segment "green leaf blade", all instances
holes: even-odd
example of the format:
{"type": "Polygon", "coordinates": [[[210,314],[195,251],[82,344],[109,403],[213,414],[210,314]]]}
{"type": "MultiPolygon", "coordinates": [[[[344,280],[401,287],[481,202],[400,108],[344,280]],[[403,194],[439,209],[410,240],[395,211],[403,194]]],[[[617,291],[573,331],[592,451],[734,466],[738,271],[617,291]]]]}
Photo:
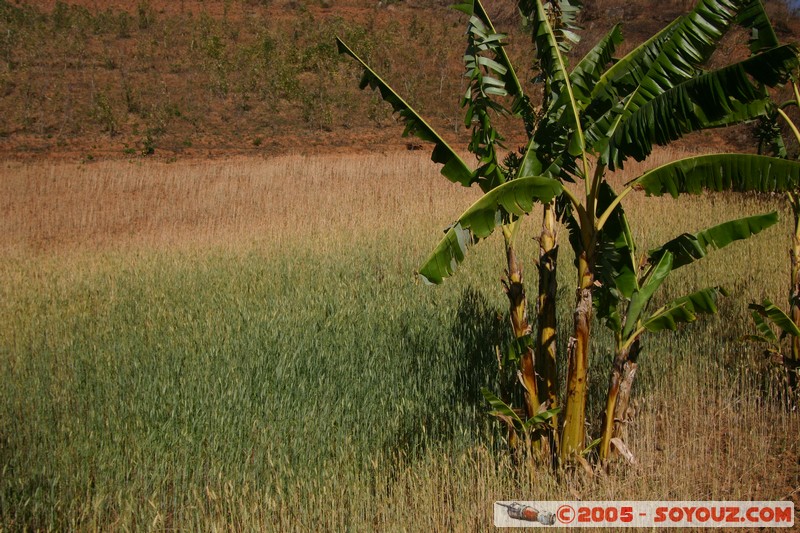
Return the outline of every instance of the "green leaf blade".
{"type": "Polygon", "coordinates": [[[725,222],[693,234],[683,234],[669,241],[660,247],[648,252],[648,261],[652,264],[658,261],[663,254],[668,252],[674,255],[673,270],[692,263],[705,257],[710,251],[723,248],[734,242],[747,239],[774,225],[778,222],[778,213],[773,211],[769,213],[746,217],[725,222]]]}
{"type": "Polygon", "coordinates": [[[759,334],[754,340],[774,344],[778,344],[778,337],[760,313],[756,310],[751,310],[751,316],[753,321],[759,334]]]}
{"type": "Polygon", "coordinates": [[[753,54],[778,46],[779,42],[774,29],[765,10],[764,3],[760,0],[750,0],[748,4],[739,12],[736,22],[743,27],[751,29],[751,37],[749,41],[749,45],[750,49],[753,54]]]}
{"type": "Polygon", "coordinates": [[[800,186],[800,162],[777,158],[750,154],[711,154],[682,159],[664,165],[649,171],[628,183],[628,186],[645,191],[648,196],[660,196],[668,194],[675,198],[683,194],[699,194],[706,190],[718,192],[758,192],[767,193],[792,191],[800,186]]]}
{"type": "Polygon", "coordinates": [[[484,397],[491,406],[493,410],[490,414],[494,415],[501,419],[509,421],[518,429],[525,427],[524,423],[517,413],[509,406],[488,389],[485,387],[481,387],[481,392],[484,397]]]}
{"type": "Polygon", "coordinates": [[[716,303],[719,296],[723,296],[727,294],[724,290],[718,287],[710,287],[674,300],[655,312],[642,324],[647,331],[654,332],[669,330],[674,331],[680,323],[694,322],[699,314],[714,314],[718,311],[716,303]]]}
{"type": "Polygon", "coordinates": [[[361,90],[369,86],[378,90],[382,99],[391,105],[394,112],[398,114],[405,124],[404,136],[413,135],[424,141],[434,143],[434,149],[431,159],[435,162],[443,165],[441,172],[450,181],[469,187],[476,179],[472,171],[460,157],[438,133],[376,73],[373,69],[348,47],[342,40],[336,37],[338,53],[348,55],[354,59],[362,66],[363,70],[360,86],[361,90]]]}
{"type": "Polygon", "coordinates": [[[488,236],[503,223],[504,213],[522,216],[530,212],[536,202],[548,203],[561,193],[563,186],[556,180],[545,177],[523,177],[505,183],[488,192],[461,215],[456,223],[450,228],[420,269],[419,274],[426,282],[437,284],[453,274],[456,268],[464,259],[470,245],[488,236]]]}
{"type": "Polygon", "coordinates": [[[602,76],[604,66],[611,62],[617,46],[623,42],[621,24],[617,24],[610,30],[608,34],[595,45],[569,74],[576,100],[585,108],[592,100],[591,94],[602,76]]]}
{"type": "Polygon", "coordinates": [[[608,127],[613,133],[607,158],[612,168],[621,168],[624,160],[629,157],[641,162],[651,153],[654,145],[666,145],[692,132],[731,125],[753,120],[767,114],[772,105],[765,87],[773,87],[787,82],[791,73],[799,65],[796,47],[786,45],[773,49],[732,65],[697,76],[670,87],[661,87],[653,80],[644,80],[640,89],[626,105],[622,114],[617,117],[618,123],[617,127],[608,127]]]}
{"type": "Polygon", "coordinates": [[[800,337],[800,328],[788,315],[775,305],[768,299],[764,299],[762,305],[754,304],[750,304],[749,308],[753,310],[763,317],[767,319],[777,326],[783,333],[796,337],[800,337]]]}
{"type": "Polygon", "coordinates": [[[667,251],[661,258],[658,263],[654,266],[651,274],[644,285],[639,289],[635,290],[631,297],[626,320],[622,333],[622,338],[627,339],[638,326],[640,319],[657,289],[663,284],[672,269],[673,255],[667,251]]]}

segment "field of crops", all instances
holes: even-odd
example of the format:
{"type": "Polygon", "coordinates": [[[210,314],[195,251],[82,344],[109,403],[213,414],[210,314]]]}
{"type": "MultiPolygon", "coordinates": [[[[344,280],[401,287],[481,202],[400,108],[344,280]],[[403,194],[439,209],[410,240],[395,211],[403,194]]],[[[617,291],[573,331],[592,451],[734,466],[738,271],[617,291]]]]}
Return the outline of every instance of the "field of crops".
{"type": "MultiPolygon", "coordinates": [[[[516,469],[507,458],[501,427],[490,417],[478,390],[499,380],[495,350],[507,334],[507,303],[500,287],[502,241],[481,242],[456,276],[436,288],[419,283],[413,275],[450,222],[477,197],[477,193],[446,182],[421,152],[388,155],[296,157],[181,163],[5,164],[0,170],[0,514],[0,530],[37,529],[125,530],[162,529],[460,531],[486,530],[496,499],[795,500],[800,497],[800,414],[786,411],[774,396],[780,372],[763,359],[759,349],[740,340],[751,328],[747,303],[767,297],[783,304],[788,283],[789,214],[778,199],[715,195],[698,198],[636,198],[626,205],[643,247],[738,216],[780,210],[782,221],[759,238],[736,244],[675,275],[659,299],[665,301],[690,289],[720,284],[730,292],[719,312],[675,333],[646,339],[634,396],[638,408],[629,443],[638,464],[616,464],[611,476],[569,470],[556,477],[544,465],[516,469]]],[[[611,343],[600,334],[592,354],[589,436],[597,434],[611,354],[611,343]]],[[[561,352],[570,326],[569,307],[575,272],[565,245],[559,275],[563,295],[561,352]]],[[[520,239],[528,280],[535,283],[536,214],[520,239]]]]}

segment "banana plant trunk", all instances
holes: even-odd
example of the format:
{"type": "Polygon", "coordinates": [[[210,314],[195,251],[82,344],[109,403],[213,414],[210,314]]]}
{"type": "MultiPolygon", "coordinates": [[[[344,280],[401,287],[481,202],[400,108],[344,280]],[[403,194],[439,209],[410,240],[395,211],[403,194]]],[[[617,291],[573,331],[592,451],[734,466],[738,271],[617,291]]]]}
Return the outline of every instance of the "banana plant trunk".
{"type": "Polygon", "coordinates": [[[601,463],[605,463],[611,456],[611,441],[614,437],[626,441],[627,416],[632,388],[638,366],[637,362],[640,350],[640,343],[638,337],[629,347],[620,349],[617,354],[613,363],[607,396],[607,400],[601,435],[599,454],[601,463]]]}
{"type": "Polygon", "coordinates": [[[584,250],[579,257],[578,268],[579,286],[576,292],[576,301],[574,313],[574,332],[569,341],[567,357],[568,361],[567,392],[560,453],[562,462],[583,451],[585,444],[585,414],[588,386],[587,379],[592,315],[593,311],[592,301],[594,277],[593,272],[593,258],[584,250]]]}
{"type": "Polygon", "coordinates": [[[538,380],[539,404],[546,403],[549,410],[556,407],[558,394],[557,385],[557,309],[556,305],[557,285],[557,264],[558,250],[555,205],[551,203],[544,206],[542,230],[539,240],[540,249],[538,266],[539,280],[536,350],[536,368],[538,380]]]}
{"type": "Polygon", "coordinates": [[[505,243],[507,262],[506,278],[503,282],[504,289],[509,300],[510,315],[514,337],[519,343],[518,347],[521,351],[520,356],[520,374],[525,393],[526,412],[529,418],[535,416],[538,412],[538,397],[533,348],[529,335],[533,332],[528,319],[528,310],[527,299],[524,285],[522,265],[518,259],[512,241],[507,237],[505,243]]]}
{"type": "MultiPolygon", "coordinates": [[[[795,230],[792,237],[791,262],[790,310],[790,315],[795,324],[800,324],[800,198],[796,197],[792,198],[794,217],[795,230]]],[[[790,390],[796,391],[798,387],[798,371],[800,371],[800,337],[792,336],[791,343],[790,361],[787,361],[788,381],[790,390]]]]}
{"type": "MultiPolygon", "coordinates": [[[[557,288],[557,259],[558,253],[556,217],[554,202],[544,206],[542,229],[539,239],[539,256],[538,267],[539,281],[537,311],[537,333],[535,346],[538,395],[539,404],[545,404],[549,410],[557,407],[558,399],[557,358],[557,308],[556,304],[557,288]]],[[[547,444],[552,464],[556,463],[558,450],[557,435],[558,421],[557,417],[553,417],[550,422],[552,430],[548,433],[547,444]]]]}

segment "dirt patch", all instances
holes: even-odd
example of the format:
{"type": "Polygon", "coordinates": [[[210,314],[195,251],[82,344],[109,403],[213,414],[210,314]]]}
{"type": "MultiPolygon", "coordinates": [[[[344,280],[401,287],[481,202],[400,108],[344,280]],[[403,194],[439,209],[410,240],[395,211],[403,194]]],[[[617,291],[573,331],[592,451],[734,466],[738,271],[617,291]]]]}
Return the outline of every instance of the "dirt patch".
{"type": "MultiPolygon", "coordinates": [[[[350,153],[403,150],[410,140],[400,138],[402,128],[392,116],[390,109],[372,90],[358,91],[359,70],[353,61],[337,54],[333,37],[342,36],[380,72],[454,147],[465,147],[469,137],[458,102],[465,89],[461,65],[464,43],[465,16],[447,7],[448,2],[347,0],[342,2],[318,1],[201,0],[122,2],[36,0],[3,4],[0,14],[5,36],[0,51],[0,158],[26,161],[48,159],[79,162],[150,157],[165,161],[237,155],[270,156],[285,154],[350,153]]],[[[616,22],[624,22],[625,51],[690,7],[687,2],[587,2],[582,17],[583,41],[574,51],[573,63],[616,22]]],[[[523,79],[530,78],[531,41],[519,24],[514,1],[504,0],[486,3],[498,29],[509,31],[509,52],[523,79]]],[[[780,3],[768,3],[782,39],[799,35],[797,23],[780,3]]],[[[498,119],[510,150],[524,142],[524,134],[498,119]]],[[[726,59],[742,53],[742,46],[723,46],[726,59]]],[[[530,94],[538,95],[541,89],[531,86],[530,94]]]]}

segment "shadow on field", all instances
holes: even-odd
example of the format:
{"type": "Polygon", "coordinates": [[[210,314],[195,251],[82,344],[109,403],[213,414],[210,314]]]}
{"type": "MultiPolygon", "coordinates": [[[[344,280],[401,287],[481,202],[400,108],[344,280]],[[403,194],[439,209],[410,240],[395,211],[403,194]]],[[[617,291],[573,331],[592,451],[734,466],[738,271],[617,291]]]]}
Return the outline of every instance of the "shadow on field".
{"type": "Polygon", "coordinates": [[[508,317],[498,312],[480,292],[470,287],[462,292],[453,321],[444,343],[436,343],[432,338],[415,336],[404,339],[411,353],[417,355],[411,360],[436,361],[432,367],[418,368],[413,362],[406,370],[424,382],[427,397],[404,414],[398,428],[388,441],[386,450],[393,454],[399,454],[406,458],[413,458],[429,447],[464,440],[472,443],[495,421],[488,414],[489,406],[481,393],[481,388],[486,387],[498,394],[511,389],[510,380],[516,379],[513,370],[499,369],[496,348],[507,345],[508,317]]]}
{"type": "Polygon", "coordinates": [[[509,317],[492,308],[482,293],[470,287],[463,291],[459,303],[456,320],[452,327],[453,352],[459,356],[454,392],[452,400],[476,408],[479,412],[488,410],[488,405],[481,393],[481,388],[486,387],[498,394],[511,389],[510,382],[514,380],[514,370],[500,368],[496,350],[506,347],[509,341],[509,317]]]}

